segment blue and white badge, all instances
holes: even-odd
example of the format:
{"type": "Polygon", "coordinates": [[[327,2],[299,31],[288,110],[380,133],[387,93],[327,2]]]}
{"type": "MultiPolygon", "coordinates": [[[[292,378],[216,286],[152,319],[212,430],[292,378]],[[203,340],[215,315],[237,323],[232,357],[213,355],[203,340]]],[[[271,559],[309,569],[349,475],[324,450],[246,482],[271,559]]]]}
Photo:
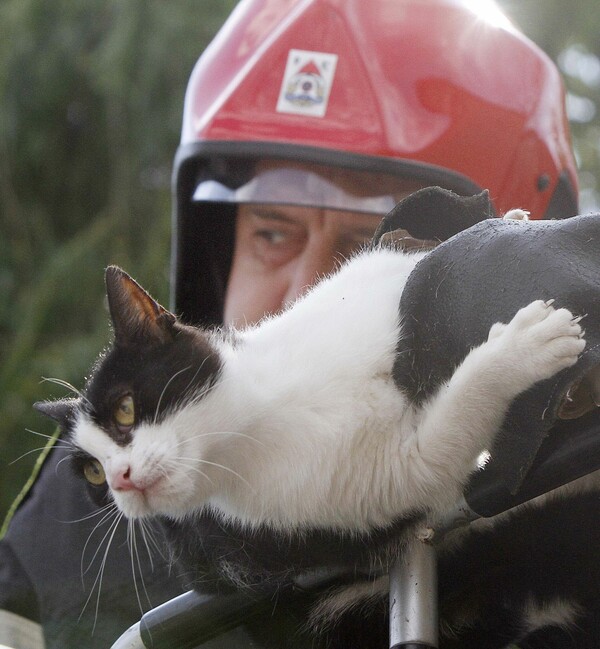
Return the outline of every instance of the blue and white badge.
{"type": "Polygon", "coordinates": [[[277,112],[300,114],[316,117],[321,117],[325,115],[335,72],[338,56],[333,54],[292,49],[289,53],[283,80],[277,105],[277,112]]]}

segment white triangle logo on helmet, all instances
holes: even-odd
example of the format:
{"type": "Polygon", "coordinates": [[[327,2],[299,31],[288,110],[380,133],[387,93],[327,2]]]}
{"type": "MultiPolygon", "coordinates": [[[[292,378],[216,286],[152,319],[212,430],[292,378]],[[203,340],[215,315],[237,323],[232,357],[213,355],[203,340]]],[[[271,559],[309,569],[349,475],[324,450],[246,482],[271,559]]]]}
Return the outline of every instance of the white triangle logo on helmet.
{"type": "Polygon", "coordinates": [[[289,52],[282,84],[277,105],[277,112],[300,114],[316,117],[321,117],[325,115],[330,92],[334,77],[338,56],[333,54],[292,49],[289,52]]]}

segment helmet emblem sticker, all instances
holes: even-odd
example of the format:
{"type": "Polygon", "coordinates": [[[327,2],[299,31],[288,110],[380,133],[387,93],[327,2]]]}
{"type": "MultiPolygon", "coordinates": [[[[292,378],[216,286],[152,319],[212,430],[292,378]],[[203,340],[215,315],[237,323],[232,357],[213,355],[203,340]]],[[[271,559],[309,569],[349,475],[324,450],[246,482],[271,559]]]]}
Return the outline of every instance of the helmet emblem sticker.
{"type": "Polygon", "coordinates": [[[292,49],[289,52],[283,80],[276,109],[278,112],[300,114],[317,117],[321,117],[325,115],[338,57],[336,54],[332,54],[292,49]]]}

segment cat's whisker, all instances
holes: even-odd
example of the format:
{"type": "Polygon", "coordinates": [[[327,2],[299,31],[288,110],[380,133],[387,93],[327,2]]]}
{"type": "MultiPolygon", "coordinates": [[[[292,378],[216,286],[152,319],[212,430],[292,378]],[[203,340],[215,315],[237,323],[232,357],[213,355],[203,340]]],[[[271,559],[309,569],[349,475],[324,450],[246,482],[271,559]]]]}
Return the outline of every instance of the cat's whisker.
{"type": "Polygon", "coordinates": [[[113,507],[108,509],[94,527],[88,536],[83,548],[81,558],[80,567],[82,582],[83,583],[85,574],[90,570],[95,560],[101,549],[102,544],[109,534],[116,518],[117,521],[122,515],[113,502],[113,507]],[[114,519],[110,522],[108,530],[100,541],[97,548],[90,561],[87,568],[84,571],[84,565],[86,550],[94,534],[106,521],[112,518],[114,519]]]}
{"type": "Polygon", "coordinates": [[[169,464],[173,464],[173,462],[170,462],[167,458],[163,458],[163,461],[159,462],[156,463],[156,467],[164,479],[171,480],[171,474],[170,469],[164,466],[165,461],[169,464]]]}
{"type": "Polygon", "coordinates": [[[59,466],[63,463],[62,462],[70,460],[73,453],[73,449],[70,453],[60,460],[57,463],[55,467],[55,474],[59,474],[58,473],[59,466]]]}
{"type": "Polygon", "coordinates": [[[242,433],[234,431],[213,431],[206,433],[204,433],[186,438],[174,445],[174,449],[184,444],[189,441],[206,437],[210,436],[225,435],[235,436],[242,437],[246,438],[261,445],[266,447],[266,444],[252,436],[242,433]]]}
{"type": "Polygon", "coordinates": [[[94,633],[98,617],[99,608],[103,577],[106,565],[108,554],[120,522],[123,517],[121,512],[113,524],[112,533],[106,544],[106,549],[103,556],[100,569],[97,577],[92,588],[92,593],[97,582],[98,585],[97,592],[96,605],[94,619],[94,624],[92,630],[92,634],[94,633]]]}
{"type": "MultiPolygon", "coordinates": [[[[197,376],[202,369],[208,358],[205,358],[200,365],[189,382],[188,383],[186,387],[182,392],[183,397],[184,399],[186,394],[187,395],[189,389],[193,384],[197,376]]],[[[206,393],[206,389],[204,389],[203,391],[204,395],[206,393]]]]}
{"type": "MultiPolygon", "coordinates": [[[[200,469],[198,467],[192,466],[188,464],[188,469],[195,472],[199,474],[207,480],[214,486],[214,481],[204,472],[200,469]]],[[[198,460],[192,458],[178,457],[174,457],[173,460],[177,460],[181,462],[196,463],[198,460]]]]}
{"type": "MultiPolygon", "coordinates": [[[[212,382],[204,387],[187,402],[191,405],[199,403],[216,385],[212,382]]],[[[222,378],[224,377],[219,377],[218,384],[221,386],[225,385],[229,382],[233,381],[233,377],[222,378]]]]}
{"type": "MultiPolygon", "coordinates": [[[[61,449],[69,452],[69,454],[58,462],[55,468],[55,473],[57,473],[59,465],[65,460],[68,459],[73,451],[77,450],[76,446],[69,441],[55,436],[56,435],[49,435],[27,428],[26,431],[32,434],[48,440],[46,446],[27,452],[30,453],[44,451],[50,447],[54,449],[61,449]]],[[[12,462],[17,462],[25,456],[23,455],[12,462]]]]}
{"type": "MultiPolygon", "coordinates": [[[[34,453],[39,453],[45,450],[47,448],[45,447],[40,447],[29,450],[10,462],[9,467],[21,460],[30,455],[34,453]]],[[[72,447],[64,446],[57,446],[57,448],[64,448],[72,451],[72,447]]]]}
{"type": "Polygon", "coordinates": [[[166,383],[159,397],[155,411],[153,422],[154,426],[156,424],[161,404],[161,403],[166,391],[173,380],[178,376],[187,370],[191,369],[191,366],[187,366],[178,371],[174,373],[166,383]]]}
{"type": "Polygon", "coordinates": [[[210,381],[190,399],[188,400],[187,405],[196,405],[202,401],[210,392],[214,390],[217,385],[221,388],[229,384],[235,384],[233,377],[223,377],[219,376],[218,380],[214,380],[210,381]]]}
{"type": "Polygon", "coordinates": [[[74,393],[78,396],[81,396],[81,392],[70,383],[65,380],[54,377],[42,377],[41,382],[49,382],[66,388],[74,393]]]}
{"type": "Polygon", "coordinates": [[[97,621],[99,608],[100,598],[103,576],[106,564],[108,553],[120,522],[123,517],[122,513],[118,512],[115,518],[111,523],[107,532],[100,543],[99,548],[94,556],[97,556],[103,542],[108,538],[100,567],[89,594],[79,617],[80,620],[92,598],[97,585],[98,586],[95,611],[94,622],[92,630],[92,634],[94,633],[97,621]]]}
{"type": "Polygon", "coordinates": [[[70,383],[64,380],[52,377],[42,377],[41,383],[48,382],[65,388],[72,392],[80,399],[85,402],[89,405],[91,405],[88,399],[84,396],[82,392],[75,387],[70,383]]]}
{"type": "Polygon", "coordinates": [[[104,540],[110,535],[112,527],[119,516],[119,512],[116,509],[105,514],[102,519],[98,522],[88,536],[84,545],[80,562],[80,569],[82,586],[85,586],[85,576],[91,569],[97,557],[101,550],[104,540]],[[107,531],[99,542],[97,547],[86,568],[84,568],[85,556],[87,548],[94,534],[107,520],[110,520],[109,526],[107,531]]]}
{"type": "Polygon", "coordinates": [[[136,571],[136,564],[144,593],[151,609],[152,605],[143,577],[143,570],[138,549],[135,525],[135,521],[128,520],[127,531],[127,539],[130,552],[131,564],[134,586],[136,597],[141,614],[143,615],[144,611],[142,600],[138,586],[136,571]]]}
{"type": "MultiPolygon", "coordinates": [[[[177,466],[177,462],[181,462],[196,463],[196,460],[194,458],[184,457],[170,457],[167,461],[169,465],[172,465],[175,469],[177,466]]],[[[168,481],[172,483],[173,479],[169,470],[162,463],[157,466],[160,470],[163,477],[168,481]]],[[[197,467],[188,465],[188,469],[196,472],[212,484],[215,484],[206,473],[202,471],[197,467]]]]}
{"type": "Polygon", "coordinates": [[[26,427],[25,431],[34,435],[39,436],[48,440],[55,440],[56,443],[61,442],[66,445],[74,449],[76,447],[67,440],[60,438],[58,438],[54,435],[49,435],[27,428],[26,427]]]}
{"type": "Polygon", "coordinates": [[[99,509],[85,516],[75,520],[58,520],[62,524],[67,524],[80,523],[89,520],[106,513],[109,510],[113,510],[116,508],[115,504],[111,502],[99,509]]]}
{"type": "Polygon", "coordinates": [[[217,467],[229,472],[233,474],[243,482],[251,489],[253,489],[252,485],[241,475],[231,468],[221,464],[203,459],[196,459],[197,462],[217,467]]]}
{"type": "Polygon", "coordinates": [[[152,529],[148,522],[143,519],[139,519],[138,521],[143,540],[147,550],[151,565],[151,569],[154,570],[152,551],[153,548],[164,561],[165,557],[158,543],[154,537],[152,529]]]}

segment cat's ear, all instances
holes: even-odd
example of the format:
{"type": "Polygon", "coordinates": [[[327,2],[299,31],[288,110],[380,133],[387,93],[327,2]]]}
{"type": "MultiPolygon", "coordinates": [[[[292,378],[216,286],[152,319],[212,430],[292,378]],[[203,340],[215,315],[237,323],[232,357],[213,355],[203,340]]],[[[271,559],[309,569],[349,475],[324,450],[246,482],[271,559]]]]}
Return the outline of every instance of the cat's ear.
{"type": "Polygon", "coordinates": [[[66,398],[52,401],[41,401],[33,404],[34,409],[57,422],[63,429],[67,428],[75,411],[79,404],[79,399],[75,398],[66,398]]]}
{"type": "Polygon", "coordinates": [[[172,339],[174,335],[175,316],[160,305],[136,282],[126,273],[116,266],[109,266],[106,271],[105,279],[110,313],[117,344],[125,344],[138,340],[149,342],[163,343],[172,339]]]}

